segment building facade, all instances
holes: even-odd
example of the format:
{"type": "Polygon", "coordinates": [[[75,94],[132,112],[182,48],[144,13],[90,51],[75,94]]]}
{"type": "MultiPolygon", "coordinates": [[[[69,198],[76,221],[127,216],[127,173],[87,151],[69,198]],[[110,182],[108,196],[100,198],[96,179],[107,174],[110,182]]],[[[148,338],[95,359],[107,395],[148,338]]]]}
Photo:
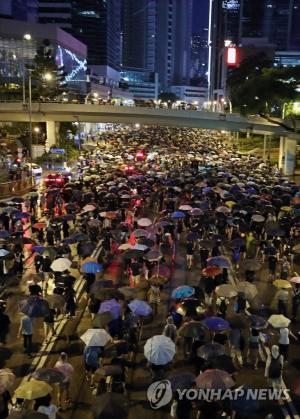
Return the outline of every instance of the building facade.
{"type": "Polygon", "coordinates": [[[42,44],[45,39],[49,40],[52,53],[55,57],[57,66],[63,66],[66,74],[63,82],[66,82],[69,90],[75,93],[85,94],[86,88],[87,51],[86,46],[65,31],[50,25],[44,25],[18,21],[12,26],[10,19],[0,19],[0,74],[1,78],[5,83],[22,85],[24,78],[27,78],[26,69],[26,65],[33,64],[37,49],[42,44]],[[24,34],[30,34],[32,39],[24,39],[24,34]]]}
{"type": "Polygon", "coordinates": [[[147,70],[139,69],[131,69],[123,69],[120,74],[121,81],[128,85],[128,91],[133,94],[134,99],[141,100],[158,100],[159,90],[158,74],[147,70]]]}

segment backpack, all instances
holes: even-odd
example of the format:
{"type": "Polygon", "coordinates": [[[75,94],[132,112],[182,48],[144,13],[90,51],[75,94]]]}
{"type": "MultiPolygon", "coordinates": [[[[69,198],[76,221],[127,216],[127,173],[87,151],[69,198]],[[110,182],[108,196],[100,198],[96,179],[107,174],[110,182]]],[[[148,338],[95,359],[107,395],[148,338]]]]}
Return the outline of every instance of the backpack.
{"type": "Polygon", "coordinates": [[[227,304],[225,299],[222,299],[220,304],[219,306],[219,310],[221,314],[225,315],[227,310],[227,304]]]}
{"type": "Polygon", "coordinates": [[[272,355],[271,358],[271,362],[269,368],[268,376],[272,379],[276,379],[280,378],[282,371],[282,366],[280,360],[280,356],[279,356],[276,358],[275,359],[272,355]]]}

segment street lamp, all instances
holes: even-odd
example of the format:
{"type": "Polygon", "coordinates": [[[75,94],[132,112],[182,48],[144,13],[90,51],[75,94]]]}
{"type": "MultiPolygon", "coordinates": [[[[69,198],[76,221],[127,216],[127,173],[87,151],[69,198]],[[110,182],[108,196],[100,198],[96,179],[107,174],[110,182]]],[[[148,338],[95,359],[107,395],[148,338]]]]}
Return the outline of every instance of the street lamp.
{"type": "Polygon", "coordinates": [[[53,77],[51,73],[48,72],[44,74],[43,78],[47,81],[51,81],[53,77]]]}
{"type": "Polygon", "coordinates": [[[140,128],[140,124],[138,123],[136,123],[135,126],[136,129],[139,129],[140,128]]]}
{"type": "MultiPolygon", "coordinates": [[[[26,105],[26,91],[25,74],[25,68],[24,57],[23,59],[23,81],[22,85],[23,99],[23,105],[26,105]]],[[[32,39],[32,38],[31,34],[27,33],[23,35],[23,40],[27,41],[31,41],[32,39]]]]}

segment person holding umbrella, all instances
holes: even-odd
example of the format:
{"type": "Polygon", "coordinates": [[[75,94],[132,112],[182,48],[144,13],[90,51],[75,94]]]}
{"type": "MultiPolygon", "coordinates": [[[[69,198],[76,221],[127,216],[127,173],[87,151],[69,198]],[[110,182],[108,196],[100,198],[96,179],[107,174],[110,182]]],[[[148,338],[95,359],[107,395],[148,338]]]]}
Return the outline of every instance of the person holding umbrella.
{"type": "Polygon", "coordinates": [[[98,346],[86,346],[84,350],[83,355],[84,362],[86,374],[86,380],[91,383],[90,384],[90,388],[93,389],[95,388],[94,377],[95,372],[99,367],[99,358],[101,354],[103,348],[98,346]]]}
{"type": "Polygon", "coordinates": [[[296,283],[292,290],[292,321],[296,321],[298,310],[300,302],[300,284],[298,283],[296,283]]]}

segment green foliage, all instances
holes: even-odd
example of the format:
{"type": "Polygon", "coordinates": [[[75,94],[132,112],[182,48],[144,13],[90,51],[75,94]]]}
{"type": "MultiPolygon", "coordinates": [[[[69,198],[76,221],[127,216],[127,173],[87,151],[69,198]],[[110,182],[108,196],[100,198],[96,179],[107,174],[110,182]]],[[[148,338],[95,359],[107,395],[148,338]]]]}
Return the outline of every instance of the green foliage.
{"type": "Polygon", "coordinates": [[[244,114],[255,113],[264,113],[268,114],[277,109],[281,109],[284,103],[296,99],[298,95],[296,89],[300,80],[300,66],[296,67],[280,68],[267,67],[268,62],[264,55],[261,54],[256,57],[251,57],[243,61],[240,66],[232,71],[228,79],[228,85],[230,89],[230,95],[234,107],[244,114]]]}
{"type": "Polygon", "coordinates": [[[177,101],[179,99],[176,95],[176,94],[169,92],[163,92],[159,95],[159,99],[163,102],[169,102],[173,103],[177,101]]]}
{"type": "Polygon", "coordinates": [[[44,40],[42,45],[38,48],[35,56],[33,65],[32,70],[32,94],[33,100],[51,100],[57,97],[64,91],[66,87],[61,84],[61,77],[59,77],[59,69],[55,61],[55,57],[50,47],[50,44],[48,40],[44,40]],[[50,81],[46,79],[45,74],[51,77],[50,81]]]}

